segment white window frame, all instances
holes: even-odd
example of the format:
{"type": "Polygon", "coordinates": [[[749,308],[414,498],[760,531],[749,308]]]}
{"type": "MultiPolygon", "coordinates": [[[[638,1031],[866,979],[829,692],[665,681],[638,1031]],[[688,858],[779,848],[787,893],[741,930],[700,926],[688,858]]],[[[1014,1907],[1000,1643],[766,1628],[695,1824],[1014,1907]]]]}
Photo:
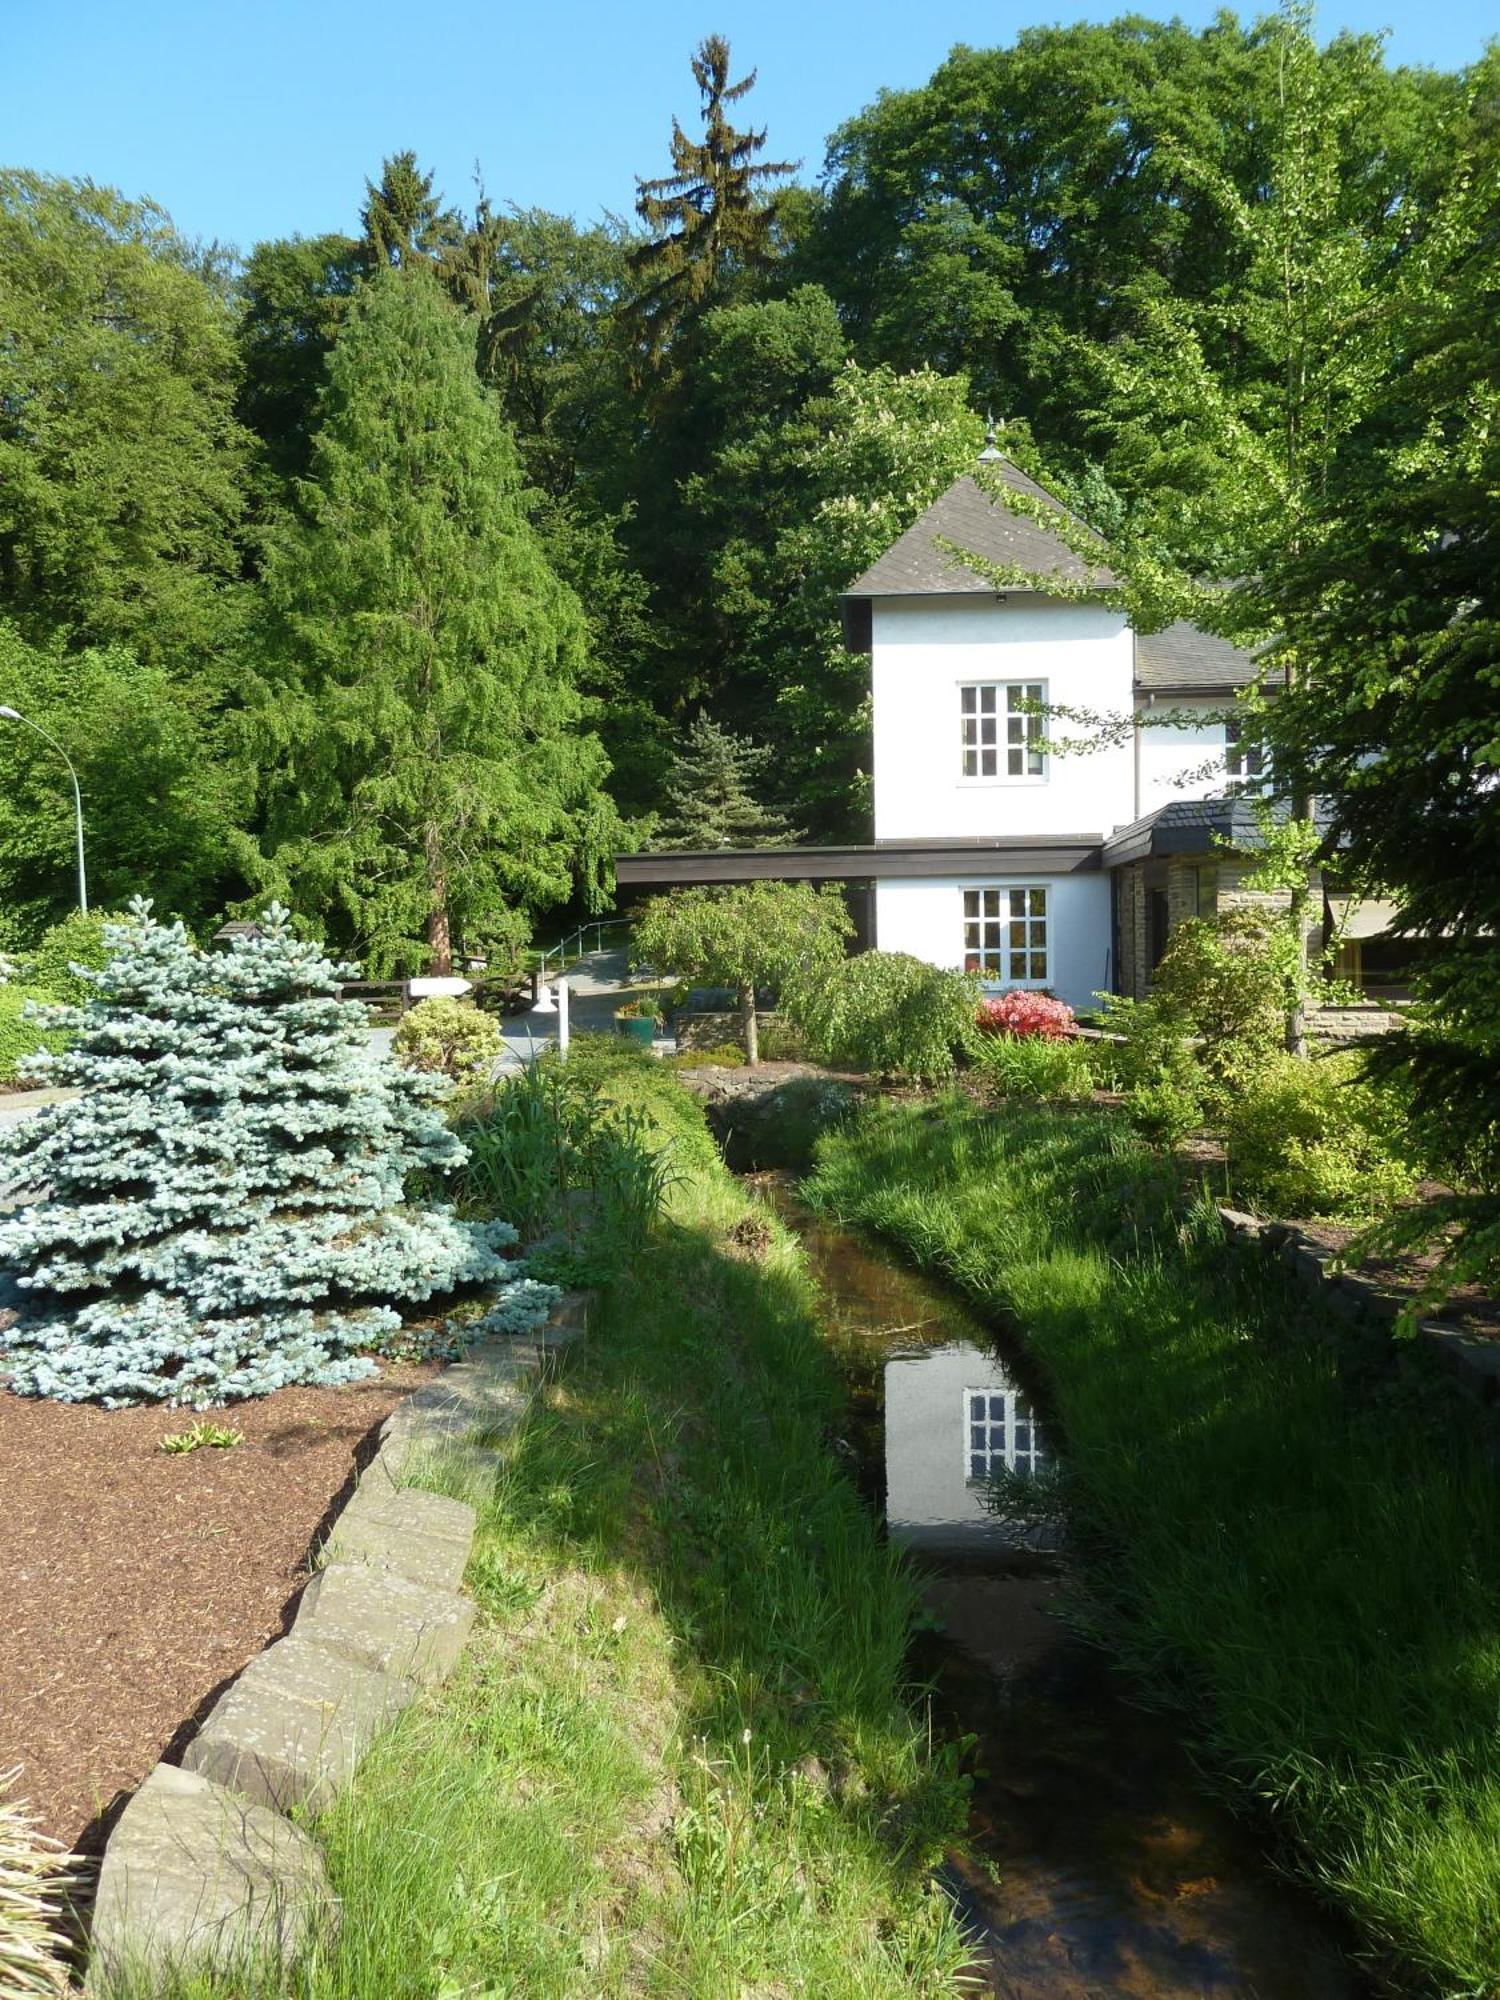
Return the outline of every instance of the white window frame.
{"type": "Polygon", "coordinates": [[[959,923],[962,948],[961,967],[967,969],[970,958],[980,957],[979,980],[983,986],[1001,989],[1016,987],[1040,990],[1050,988],[1055,977],[1051,934],[1053,913],[1052,885],[1044,883],[999,883],[988,881],[960,884],[959,923]],[[986,951],[999,950],[1000,967],[993,970],[983,962],[986,951]],[[999,925],[999,934],[993,947],[986,942],[985,931],[989,924],[999,925]],[[1026,937],[1018,944],[1010,930],[1015,922],[1025,926],[1026,937]],[[986,908],[985,898],[992,896],[1000,899],[993,915],[986,908]],[[1043,970],[1034,973],[1030,968],[1038,952],[1043,960],[1043,970]],[[1014,971],[1018,952],[1027,969],[1023,975],[1014,971]],[[979,927],[980,938],[971,944],[970,935],[972,926],[979,927]],[[1036,943],[1034,926],[1041,924],[1040,944],[1036,943]],[[970,914],[970,897],[978,898],[974,914],[970,914]],[[1018,912],[1012,898],[1023,898],[1023,906],[1018,912]]]}
{"type": "Polygon", "coordinates": [[[962,1462],[965,1485],[974,1488],[991,1478],[998,1464],[1025,1477],[1035,1475],[1047,1462],[1049,1455],[1040,1437],[1035,1411],[1017,1389],[992,1386],[964,1388],[962,1408],[962,1462]],[[986,1433],[983,1445],[974,1444],[973,1431],[977,1424],[986,1433]],[[982,1454],[986,1468],[977,1475],[973,1469],[973,1459],[982,1454]],[[984,1416],[976,1418],[975,1398],[984,1398],[984,1416]],[[997,1400],[1002,1406],[998,1421],[992,1409],[997,1400]]]}
{"type": "Polygon", "coordinates": [[[1049,695],[1046,679],[1017,679],[958,680],[960,783],[969,786],[1009,785],[1020,786],[1044,784],[1049,777],[1049,758],[1036,746],[1044,739],[1044,709],[1049,695]],[[992,742],[981,741],[984,723],[991,724],[992,742]],[[1013,772],[1009,767],[1012,756],[1018,756],[1023,768],[1013,772]],[[1016,695],[1029,706],[1012,709],[1010,700],[1016,695]],[[984,770],[985,753],[992,755],[995,769],[984,770]],[[965,768],[972,754],[976,768],[972,773],[965,768]],[[987,695],[993,703],[987,712],[983,706],[987,695]],[[1034,758],[1037,769],[1028,768],[1034,758]]]}
{"type": "Polygon", "coordinates": [[[1227,796],[1258,793],[1269,775],[1263,746],[1241,746],[1242,727],[1239,722],[1226,719],[1224,727],[1224,752],[1227,796]]]}

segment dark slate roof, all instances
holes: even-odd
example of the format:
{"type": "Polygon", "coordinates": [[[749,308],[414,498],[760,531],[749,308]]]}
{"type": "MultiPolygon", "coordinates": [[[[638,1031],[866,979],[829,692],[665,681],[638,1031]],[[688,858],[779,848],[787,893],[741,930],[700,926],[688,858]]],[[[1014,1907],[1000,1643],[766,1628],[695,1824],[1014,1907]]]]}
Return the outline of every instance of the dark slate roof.
{"type": "MultiPolygon", "coordinates": [[[[972,476],[965,475],[939,497],[885,553],[843,593],[846,599],[939,594],[994,593],[997,585],[966,567],[942,542],[950,543],[994,563],[1071,583],[1107,587],[1117,581],[1108,569],[1086,563],[1053,529],[1012,511],[989,496],[972,476]]],[[[1064,516],[1062,505],[1022,471],[998,454],[986,461],[1005,485],[1064,516]]]]}
{"type": "MultiPolygon", "coordinates": [[[[1116,830],[1103,844],[1103,864],[1110,868],[1138,860],[1174,854],[1208,854],[1227,846],[1240,852],[1254,852],[1263,845],[1259,822],[1250,799],[1243,795],[1214,798],[1173,800],[1131,824],[1116,830]]],[[[1286,806],[1279,803],[1274,809],[1278,819],[1286,817],[1286,806]]]]}
{"type": "Polygon", "coordinates": [[[1210,692],[1246,686],[1256,678],[1257,668],[1254,656],[1221,637],[1206,632],[1182,619],[1158,632],[1137,636],[1135,658],[1135,686],[1146,691],[1170,691],[1175,693],[1210,692]]]}

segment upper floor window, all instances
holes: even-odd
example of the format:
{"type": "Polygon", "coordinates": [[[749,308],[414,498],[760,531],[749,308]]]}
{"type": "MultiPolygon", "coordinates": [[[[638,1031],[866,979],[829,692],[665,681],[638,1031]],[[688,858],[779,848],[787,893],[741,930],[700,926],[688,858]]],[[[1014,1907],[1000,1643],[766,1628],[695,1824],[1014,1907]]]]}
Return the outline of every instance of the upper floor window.
{"type": "Polygon", "coordinates": [[[962,773],[965,778],[1039,778],[1044,776],[1042,705],[1045,699],[1045,683],[971,683],[960,686],[962,773]]]}
{"type": "Polygon", "coordinates": [[[1044,985],[1048,975],[1048,892],[1042,888],[986,888],[963,890],[964,944],[964,967],[985,981],[1010,985],[1044,985]]]}
{"type": "Polygon", "coordinates": [[[1257,790],[1265,773],[1264,750],[1257,744],[1246,744],[1243,740],[1242,725],[1232,720],[1225,723],[1225,767],[1228,780],[1226,791],[1231,794],[1257,790]]]}

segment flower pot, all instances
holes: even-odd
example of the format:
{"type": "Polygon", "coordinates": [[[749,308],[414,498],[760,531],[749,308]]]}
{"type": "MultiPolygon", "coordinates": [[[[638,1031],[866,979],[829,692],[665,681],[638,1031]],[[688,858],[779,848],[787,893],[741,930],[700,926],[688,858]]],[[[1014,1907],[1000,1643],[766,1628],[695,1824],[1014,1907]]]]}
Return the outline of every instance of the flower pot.
{"type": "Polygon", "coordinates": [[[636,1041],[647,1048],[651,1047],[655,1038],[656,1024],[654,1017],[625,1015],[617,1011],[614,1016],[616,1032],[636,1041]]]}

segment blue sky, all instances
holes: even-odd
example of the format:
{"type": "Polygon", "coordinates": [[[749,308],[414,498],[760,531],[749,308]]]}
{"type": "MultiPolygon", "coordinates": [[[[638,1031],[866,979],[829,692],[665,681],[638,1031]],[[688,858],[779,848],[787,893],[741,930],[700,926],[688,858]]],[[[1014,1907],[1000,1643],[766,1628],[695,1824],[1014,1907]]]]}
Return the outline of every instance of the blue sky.
{"type": "MultiPolygon", "coordinates": [[[[808,176],[820,165],[827,133],[883,87],[921,83],[954,43],[1001,44],[1030,22],[1110,18],[1129,6],[1008,5],[969,0],[724,0],[632,6],[625,0],[567,0],[551,5],[502,0],[136,0],[7,0],[0,82],[0,162],[97,179],[162,201],[185,233],[248,247],[263,237],[353,226],[365,179],[387,152],[414,147],[450,198],[469,206],[476,159],[493,199],[542,204],[586,218],[632,208],[635,176],[663,170],[670,115],[697,116],[687,55],[706,31],[729,35],[738,66],[757,65],[761,80],[750,103],[776,157],[801,158],[808,176]]],[[[1327,0],[1318,30],[1389,28],[1392,59],[1454,67],[1474,59],[1497,26],[1492,0],[1327,0]]],[[[1215,3],[1154,7],[1136,7],[1204,24],[1215,3]]]]}

